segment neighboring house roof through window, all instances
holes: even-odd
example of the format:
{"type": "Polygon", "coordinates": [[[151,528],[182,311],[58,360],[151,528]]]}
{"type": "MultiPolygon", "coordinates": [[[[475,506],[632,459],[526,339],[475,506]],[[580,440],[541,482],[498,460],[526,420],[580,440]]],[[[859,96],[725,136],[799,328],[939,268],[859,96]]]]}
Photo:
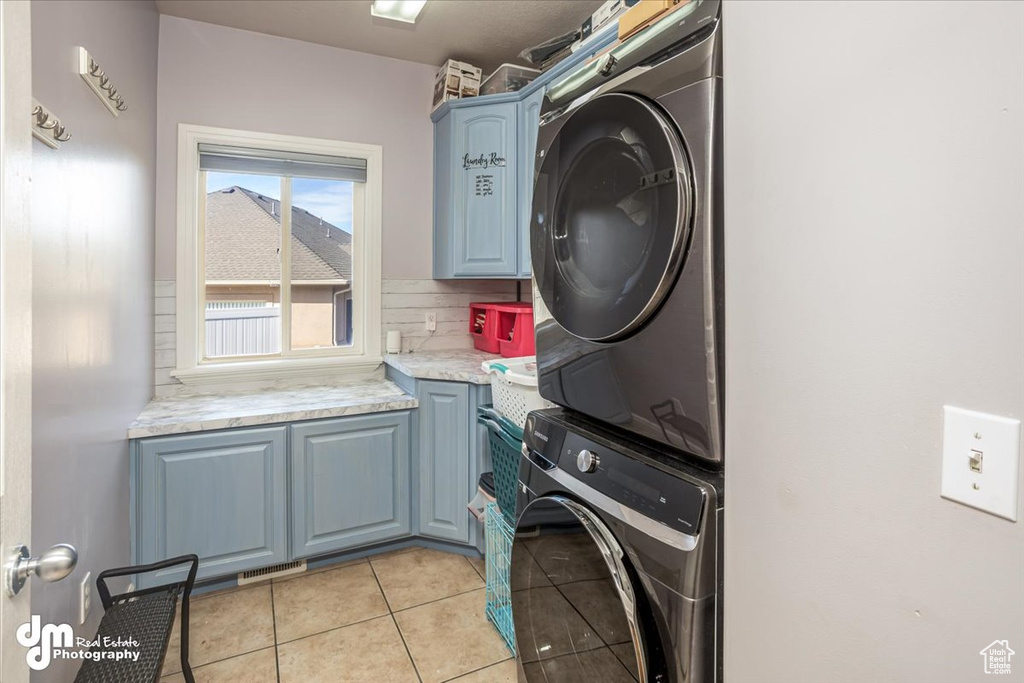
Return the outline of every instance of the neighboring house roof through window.
{"type": "MultiPolygon", "coordinates": [[[[280,202],[237,185],[207,194],[206,237],[206,278],[208,282],[265,282],[280,280],[280,264],[278,252],[280,229],[280,202]]],[[[344,285],[350,283],[352,270],[351,234],[293,205],[291,236],[291,282],[313,281],[344,285]]]]}

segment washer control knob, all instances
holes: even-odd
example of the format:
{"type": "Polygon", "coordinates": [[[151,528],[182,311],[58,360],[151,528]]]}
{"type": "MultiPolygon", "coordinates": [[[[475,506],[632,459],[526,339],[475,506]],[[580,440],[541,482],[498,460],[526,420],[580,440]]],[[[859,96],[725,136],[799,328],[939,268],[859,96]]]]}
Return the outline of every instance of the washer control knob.
{"type": "Polygon", "coordinates": [[[598,456],[587,449],[582,449],[577,457],[577,466],[580,471],[584,473],[592,473],[597,469],[600,463],[598,456]]]}
{"type": "Polygon", "coordinates": [[[612,72],[617,64],[617,60],[615,56],[609,53],[602,58],[599,70],[599,74],[604,77],[608,77],[612,72]]]}

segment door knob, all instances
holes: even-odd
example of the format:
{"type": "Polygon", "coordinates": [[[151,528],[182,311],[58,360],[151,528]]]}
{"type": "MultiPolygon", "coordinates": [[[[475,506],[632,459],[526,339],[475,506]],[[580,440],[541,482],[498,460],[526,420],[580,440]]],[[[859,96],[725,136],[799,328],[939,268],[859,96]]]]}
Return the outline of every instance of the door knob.
{"type": "Polygon", "coordinates": [[[9,554],[4,569],[7,595],[12,597],[18,594],[28,578],[32,573],[47,582],[59,581],[71,574],[77,564],[78,554],[73,546],[66,544],[56,544],[38,557],[30,557],[29,549],[24,545],[13,548],[9,554]]]}

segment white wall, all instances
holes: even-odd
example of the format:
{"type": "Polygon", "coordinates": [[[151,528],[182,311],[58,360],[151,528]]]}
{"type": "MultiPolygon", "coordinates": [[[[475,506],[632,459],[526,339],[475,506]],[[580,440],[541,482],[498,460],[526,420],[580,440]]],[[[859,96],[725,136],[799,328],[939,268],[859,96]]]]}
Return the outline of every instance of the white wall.
{"type": "MultiPolygon", "coordinates": [[[[33,141],[32,177],[33,289],[33,528],[31,548],[36,555],[54,543],[69,542],[80,550],[79,566],[67,580],[51,584],[34,581],[31,610],[46,622],[73,624],[78,636],[92,636],[103,610],[94,591],[90,621],[83,627],[77,623],[78,585],[89,570],[94,580],[102,569],[129,564],[128,452],[127,427],[152,396],[153,242],[158,17],[153,2],[36,2],[31,5],[33,94],[66,124],[73,137],[57,151],[33,141]],[[130,110],[115,119],[77,74],[77,48],[79,44],[89,49],[126,99],[130,110]]],[[[78,663],[56,661],[33,678],[43,681],[71,680],[78,663]]]]}
{"type": "Polygon", "coordinates": [[[987,681],[979,651],[997,637],[1016,650],[1011,680],[1024,681],[1024,495],[1017,524],[939,498],[942,406],[948,404],[1019,418],[1024,417],[1024,3],[732,2],[725,7],[725,77],[727,353],[725,673],[729,682],[987,681]]]}
{"type": "Polygon", "coordinates": [[[156,267],[156,279],[175,279],[176,175],[177,124],[181,122],[229,128],[378,144],[384,146],[383,273],[384,278],[431,278],[432,267],[432,125],[429,118],[434,67],[166,16],[160,17],[156,267]]]}

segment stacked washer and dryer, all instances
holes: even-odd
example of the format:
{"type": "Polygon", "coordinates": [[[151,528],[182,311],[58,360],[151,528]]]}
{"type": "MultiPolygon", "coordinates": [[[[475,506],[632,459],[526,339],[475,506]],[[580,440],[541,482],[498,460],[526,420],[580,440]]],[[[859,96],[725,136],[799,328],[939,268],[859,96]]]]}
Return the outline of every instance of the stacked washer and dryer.
{"type": "Polygon", "coordinates": [[[524,434],[511,572],[520,683],[631,682],[704,683],[722,680],[723,342],[721,0],[692,1],[547,92],[538,137],[531,239],[535,287],[550,315],[536,329],[540,394],[562,407],[530,413],[524,434]]]}

